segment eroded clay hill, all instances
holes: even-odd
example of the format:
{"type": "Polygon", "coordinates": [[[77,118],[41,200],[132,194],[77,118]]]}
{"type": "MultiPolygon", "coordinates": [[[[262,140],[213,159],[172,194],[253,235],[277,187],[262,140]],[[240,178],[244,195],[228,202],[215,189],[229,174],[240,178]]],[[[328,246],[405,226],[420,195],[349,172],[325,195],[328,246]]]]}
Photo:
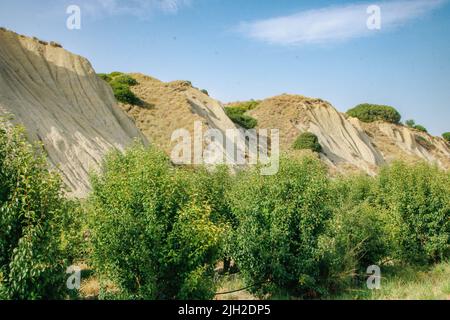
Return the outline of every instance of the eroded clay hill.
{"type": "Polygon", "coordinates": [[[364,123],[339,112],[330,104],[320,99],[314,99],[296,95],[282,95],[264,100],[253,110],[246,113],[258,120],[258,128],[280,128],[280,145],[283,150],[292,152],[293,141],[303,132],[310,132],[316,134],[323,148],[322,159],[333,168],[341,172],[347,172],[351,170],[362,170],[370,174],[376,173],[379,166],[396,160],[414,161],[423,160],[436,164],[445,169],[450,169],[450,149],[444,140],[403,126],[382,122],[364,123]]]}
{"type": "Polygon", "coordinates": [[[55,43],[50,44],[34,39],[28,38],[6,30],[0,30],[0,116],[13,115],[13,122],[24,125],[31,141],[41,141],[47,154],[49,162],[54,166],[60,168],[65,182],[74,196],[84,196],[89,189],[89,171],[98,169],[106,153],[113,148],[123,149],[135,139],[145,140],[132,121],[117,105],[111,89],[105,82],[98,78],[90,63],[86,59],[68,52],[55,43]]]}
{"type": "MultiPolygon", "coordinates": [[[[176,139],[172,140],[172,135],[176,130],[183,129],[188,131],[193,141],[194,137],[194,133],[202,134],[208,129],[216,129],[220,131],[225,138],[226,129],[237,129],[236,125],[226,116],[223,105],[219,102],[198,89],[193,87],[188,81],[177,81],[166,83],[151,77],[140,74],[130,74],[133,78],[137,80],[138,84],[131,87],[136,96],[143,101],[145,106],[134,106],[121,104],[122,109],[126,111],[134,120],[137,126],[152,144],[156,145],[170,155],[174,148],[181,140],[176,139]],[[202,131],[194,132],[194,125],[196,122],[201,124],[202,131]]],[[[222,151],[222,156],[233,157],[233,155],[227,155],[226,151],[222,144],[217,145],[222,151]]],[[[241,136],[237,139],[243,139],[241,136]]],[[[206,159],[208,155],[204,155],[206,159]]],[[[214,162],[212,158],[210,161],[214,162]]]]}

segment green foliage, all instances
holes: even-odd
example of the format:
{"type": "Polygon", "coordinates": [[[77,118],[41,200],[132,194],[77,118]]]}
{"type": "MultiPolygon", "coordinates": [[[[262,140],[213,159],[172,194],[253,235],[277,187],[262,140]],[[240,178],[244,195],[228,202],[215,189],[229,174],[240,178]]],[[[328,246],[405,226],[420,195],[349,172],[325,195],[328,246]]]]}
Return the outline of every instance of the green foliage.
{"type": "Polygon", "coordinates": [[[365,122],[384,121],[396,124],[400,123],[401,117],[399,112],[394,108],[389,106],[370,104],[360,104],[354,108],[347,111],[347,113],[349,116],[357,118],[362,121],[365,122]]]}
{"type": "Polygon", "coordinates": [[[92,177],[93,192],[90,199],[92,240],[93,249],[92,262],[102,279],[109,279],[120,289],[117,297],[129,299],[211,299],[215,291],[213,272],[220,251],[221,236],[226,228],[221,224],[212,222],[217,219],[217,213],[213,211],[213,204],[220,207],[212,195],[205,196],[199,193],[195,172],[188,169],[173,168],[168,160],[162,153],[136,145],[124,154],[115,152],[107,157],[102,175],[92,177]]]}
{"type": "Polygon", "coordinates": [[[261,101],[257,100],[249,100],[251,101],[242,102],[234,104],[232,106],[226,107],[238,110],[242,112],[245,112],[250,111],[255,109],[260,105],[261,101]]]}
{"type": "Polygon", "coordinates": [[[138,84],[137,80],[128,75],[123,74],[115,77],[112,77],[111,83],[115,83],[122,84],[130,86],[134,86],[138,84]]]}
{"type": "Polygon", "coordinates": [[[318,138],[315,134],[307,132],[305,132],[300,135],[295,141],[292,147],[296,150],[302,150],[306,149],[311,150],[314,152],[320,153],[322,150],[322,148],[319,142],[318,138]]]}
{"type": "Polygon", "coordinates": [[[407,126],[413,129],[415,129],[419,131],[427,133],[428,132],[426,128],[425,127],[421,125],[417,125],[414,120],[407,120],[405,123],[407,126]]]}
{"type": "Polygon", "coordinates": [[[142,101],[131,91],[130,87],[139,84],[136,80],[129,75],[119,72],[113,72],[110,74],[98,74],[98,76],[109,83],[113,90],[116,99],[120,102],[125,104],[136,105],[141,105],[142,101]]]}
{"type": "Polygon", "coordinates": [[[450,142],[450,132],[445,132],[447,133],[443,133],[442,136],[447,142],[450,142]]]}
{"type": "Polygon", "coordinates": [[[101,78],[103,80],[109,83],[112,79],[110,75],[102,73],[96,75],[101,78]]]}
{"type": "Polygon", "coordinates": [[[112,78],[113,78],[124,75],[122,72],[118,72],[116,71],[109,74],[111,75],[108,75],[112,78]]]}
{"type": "Polygon", "coordinates": [[[409,128],[414,128],[415,126],[416,125],[414,120],[410,119],[411,120],[408,120],[405,122],[406,126],[411,127],[409,128]]]}
{"type": "Polygon", "coordinates": [[[65,275],[65,262],[60,246],[61,231],[59,227],[59,218],[66,214],[66,205],[61,190],[61,181],[58,175],[48,171],[45,156],[36,156],[32,146],[26,142],[24,131],[19,128],[4,128],[4,123],[0,123],[0,186],[0,296],[5,299],[52,299],[64,297],[65,275]]]}
{"type": "Polygon", "coordinates": [[[257,125],[257,120],[252,117],[245,114],[248,111],[255,109],[261,102],[252,100],[250,101],[241,103],[225,108],[225,111],[228,117],[235,123],[246,129],[254,129],[257,125]]]}
{"type": "Polygon", "coordinates": [[[293,295],[302,295],[309,291],[318,291],[319,259],[321,254],[318,241],[330,216],[328,186],[329,182],[326,176],[326,171],[319,160],[307,157],[298,162],[292,160],[282,159],[279,173],[274,176],[261,176],[258,170],[252,170],[242,174],[239,181],[230,192],[229,199],[233,211],[238,221],[238,225],[233,235],[231,248],[233,257],[241,271],[247,285],[258,285],[253,288],[259,293],[285,291],[293,295]]]}
{"type": "Polygon", "coordinates": [[[235,108],[229,107],[225,108],[225,112],[227,115],[233,122],[246,129],[252,129],[256,127],[257,125],[257,120],[252,117],[249,116],[244,114],[245,113],[240,110],[235,108]]]}
{"type": "Polygon", "coordinates": [[[393,255],[403,261],[412,263],[435,262],[441,260],[449,254],[450,242],[450,175],[426,164],[410,165],[396,163],[390,167],[384,168],[381,172],[379,178],[379,201],[381,208],[385,209],[389,216],[390,241],[394,246],[393,255]]]}
{"type": "Polygon", "coordinates": [[[422,132],[426,133],[428,132],[426,128],[424,126],[420,125],[415,125],[414,128],[415,129],[422,132]]]}
{"type": "Polygon", "coordinates": [[[113,90],[115,96],[118,101],[127,104],[134,105],[138,105],[140,104],[140,100],[130,89],[129,85],[124,84],[116,82],[113,80],[110,84],[113,90]]]}
{"type": "Polygon", "coordinates": [[[326,256],[323,261],[323,280],[331,290],[335,290],[352,284],[359,274],[364,274],[367,267],[375,264],[379,265],[383,258],[389,255],[390,249],[386,239],[386,221],[385,212],[376,206],[377,194],[376,182],[374,178],[362,176],[343,178],[334,180],[332,189],[333,199],[333,217],[329,222],[326,235],[320,241],[326,256]]]}

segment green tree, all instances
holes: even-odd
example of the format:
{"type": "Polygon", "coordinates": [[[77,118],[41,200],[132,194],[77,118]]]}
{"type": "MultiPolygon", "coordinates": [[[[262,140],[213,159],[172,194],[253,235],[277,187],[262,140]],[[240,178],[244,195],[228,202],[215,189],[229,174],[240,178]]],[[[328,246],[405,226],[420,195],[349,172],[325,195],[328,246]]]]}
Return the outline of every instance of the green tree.
{"type": "Polygon", "coordinates": [[[347,113],[349,116],[357,118],[362,121],[365,122],[384,121],[396,124],[400,123],[401,117],[400,113],[394,108],[389,106],[380,105],[372,104],[360,104],[354,108],[347,111],[347,113]]]}
{"type": "Polygon", "coordinates": [[[59,223],[60,217],[66,214],[66,205],[63,197],[60,177],[55,173],[49,173],[44,155],[37,155],[33,147],[26,142],[24,130],[17,127],[6,127],[4,123],[0,122],[0,246],[0,297],[7,299],[52,299],[64,297],[65,275],[65,261],[61,247],[61,231],[59,223]]]}
{"type": "Polygon", "coordinates": [[[394,255],[403,261],[414,263],[435,262],[443,259],[449,254],[450,242],[450,174],[441,171],[437,168],[424,163],[415,165],[409,165],[402,163],[397,163],[383,169],[379,176],[379,202],[389,215],[389,227],[390,237],[389,242],[395,246],[394,255]]]}
{"type": "Polygon", "coordinates": [[[225,227],[212,221],[215,214],[212,208],[212,202],[195,192],[195,174],[190,169],[173,168],[165,155],[151,148],[147,149],[141,146],[135,146],[124,154],[117,152],[110,154],[105,161],[103,173],[92,177],[93,192],[90,199],[92,211],[90,216],[93,248],[92,261],[101,278],[111,281],[118,287],[119,293],[114,298],[139,299],[211,299],[215,292],[214,275],[213,271],[219,256],[222,237],[225,227]]]}
{"type": "Polygon", "coordinates": [[[411,119],[412,120],[407,120],[405,123],[408,127],[413,128],[414,128],[416,124],[415,125],[415,121],[411,119]]]}
{"type": "Polygon", "coordinates": [[[450,142],[450,132],[445,132],[447,133],[443,133],[442,136],[447,142],[450,142]]]}
{"type": "Polygon", "coordinates": [[[251,289],[259,293],[276,293],[282,291],[287,292],[292,295],[300,295],[321,290],[319,283],[320,273],[319,269],[321,253],[319,249],[319,237],[324,231],[326,222],[330,217],[328,185],[325,168],[317,159],[307,157],[299,161],[282,159],[279,174],[272,176],[261,176],[258,170],[251,170],[242,174],[240,182],[229,194],[230,203],[238,221],[238,225],[232,237],[232,256],[236,262],[247,285],[256,285],[251,289]]]}

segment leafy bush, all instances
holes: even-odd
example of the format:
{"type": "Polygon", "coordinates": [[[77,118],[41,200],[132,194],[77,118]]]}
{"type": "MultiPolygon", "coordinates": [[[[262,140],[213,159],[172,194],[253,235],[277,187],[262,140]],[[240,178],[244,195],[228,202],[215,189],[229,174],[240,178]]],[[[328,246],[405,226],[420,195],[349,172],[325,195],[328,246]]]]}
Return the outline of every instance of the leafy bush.
{"type": "Polygon", "coordinates": [[[93,192],[90,199],[92,211],[91,222],[93,254],[92,262],[102,280],[107,279],[114,283],[119,291],[116,297],[130,299],[211,299],[215,292],[213,274],[220,250],[221,238],[225,228],[219,224],[214,224],[211,202],[195,192],[195,174],[189,170],[173,168],[166,156],[159,152],[138,145],[124,153],[114,152],[107,157],[102,174],[92,178],[93,192]]]}
{"type": "Polygon", "coordinates": [[[318,152],[318,153],[322,151],[322,148],[319,142],[318,138],[315,134],[307,132],[305,132],[300,135],[295,141],[293,145],[293,148],[297,150],[301,150],[306,149],[311,150],[314,152],[318,152]]]}
{"type": "Polygon", "coordinates": [[[333,217],[328,224],[327,233],[321,240],[325,257],[323,263],[323,280],[333,291],[352,284],[359,274],[365,272],[370,265],[378,264],[389,255],[390,246],[386,241],[386,223],[385,212],[377,206],[377,186],[375,178],[361,176],[346,178],[334,179],[332,188],[333,200],[333,217]]]}
{"type": "Polygon", "coordinates": [[[256,127],[257,125],[257,120],[252,117],[249,116],[244,114],[246,112],[238,108],[228,107],[224,109],[227,115],[233,122],[246,129],[252,129],[256,127]]]}
{"type": "Polygon", "coordinates": [[[130,86],[134,86],[138,84],[137,80],[128,75],[127,75],[124,74],[119,76],[113,77],[111,82],[113,83],[117,83],[126,85],[130,86]]]}
{"type": "Polygon", "coordinates": [[[442,136],[447,142],[450,142],[450,132],[445,132],[447,133],[443,133],[442,136]]]}
{"type": "Polygon", "coordinates": [[[124,75],[122,72],[118,72],[116,71],[111,73],[110,72],[110,77],[113,78],[124,75]]]}
{"type": "Polygon", "coordinates": [[[101,78],[103,80],[109,83],[112,79],[110,75],[102,73],[96,75],[101,78]]]}
{"type": "Polygon", "coordinates": [[[408,120],[405,122],[406,126],[411,127],[409,128],[414,128],[415,126],[416,125],[414,120],[410,119],[411,120],[408,120]]]}
{"type": "Polygon", "coordinates": [[[347,111],[347,113],[349,116],[357,118],[362,121],[365,122],[384,121],[396,124],[400,123],[401,117],[399,112],[394,108],[389,106],[370,104],[360,104],[354,108],[347,111]]]}
{"type": "Polygon", "coordinates": [[[142,101],[131,91],[130,87],[138,84],[137,80],[136,80],[129,75],[119,72],[113,72],[110,74],[97,74],[100,78],[109,83],[113,90],[116,99],[120,102],[125,104],[136,105],[141,105],[142,101]]]}
{"type": "Polygon", "coordinates": [[[255,285],[252,290],[261,294],[268,292],[273,293],[285,291],[293,295],[300,295],[322,290],[319,286],[319,261],[321,253],[319,249],[319,237],[323,232],[327,219],[330,218],[328,184],[325,167],[318,160],[308,157],[298,161],[283,159],[280,164],[280,170],[278,174],[273,176],[261,176],[258,170],[252,170],[241,174],[240,181],[229,194],[229,200],[233,211],[238,221],[238,225],[233,235],[231,248],[232,256],[240,270],[247,285],[255,285]]]}
{"type": "Polygon", "coordinates": [[[5,128],[2,122],[0,130],[0,231],[0,296],[5,299],[49,299],[60,298],[64,296],[65,276],[64,270],[65,262],[60,246],[60,235],[59,218],[67,213],[61,187],[61,181],[58,175],[48,171],[45,156],[36,156],[32,146],[27,143],[22,129],[16,128],[5,128]]]}
{"type": "Polygon", "coordinates": [[[396,163],[390,167],[384,168],[381,172],[379,178],[379,202],[389,215],[390,238],[389,242],[395,245],[394,255],[403,261],[414,263],[431,262],[436,262],[448,256],[450,245],[450,176],[436,168],[426,164],[408,165],[401,163],[396,163]]]}
{"type": "Polygon", "coordinates": [[[415,129],[422,132],[427,133],[428,131],[424,126],[420,125],[415,125],[414,128],[415,129]]]}
{"type": "Polygon", "coordinates": [[[130,89],[129,85],[121,83],[115,82],[114,83],[114,79],[110,84],[113,90],[115,96],[118,101],[127,104],[134,105],[138,105],[140,104],[140,100],[130,89]]]}
{"type": "Polygon", "coordinates": [[[415,129],[419,131],[427,133],[428,132],[426,128],[425,127],[421,125],[417,125],[414,120],[407,120],[405,123],[407,126],[413,129],[415,129]]]}

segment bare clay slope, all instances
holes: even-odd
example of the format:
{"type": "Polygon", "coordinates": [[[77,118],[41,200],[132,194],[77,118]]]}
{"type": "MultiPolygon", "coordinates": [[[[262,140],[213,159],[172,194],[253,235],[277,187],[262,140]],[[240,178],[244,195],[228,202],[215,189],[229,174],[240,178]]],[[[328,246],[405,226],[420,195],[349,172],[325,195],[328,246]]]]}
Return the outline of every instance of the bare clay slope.
{"type": "Polygon", "coordinates": [[[319,141],[323,148],[322,159],[333,168],[341,172],[347,172],[355,169],[364,171],[370,174],[376,173],[381,165],[397,160],[401,160],[409,162],[424,161],[435,164],[444,169],[450,169],[450,150],[448,145],[443,139],[432,136],[404,126],[384,122],[364,123],[339,112],[330,104],[320,99],[314,99],[296,95],[283,95],[263,100],[257,108],[247,113],[258,120],[258,126],[264,128],[280,128],[281,149],[292,151],[292,145],[296,138],[303,132],[311,132],[318,136],[319,141]]]}
{"type": "MultiPolygon", "coordinates": [[[[194,134],[201,135],[208,129],[218,130],[226,138],[226,129],[237,129],[236,125],[226,116],[223,105],[219,102],[193,86],[187,81],[175,81],[166,83],[154,78],[140,74],[130,74],[139,83],[131,88],[136,95],[145,103],[146,107],[121,104],[122,109],[126,111],[135,121],[138,127],[151,143],[164,150],[167,154],[171,154],[175,147],[181,140],[172,138],[172,134],[179,129],[183,129],[189,132],[190,136],[194,139],[194,134]],[[194,132],[194,123],[201,124],[202,131],[194,132]]],[[[213,141],[220,153],[214,154],[203,153],[206,162],[217,163],[217,159],[232,159],[234,155],[228,154],[224,147],[224,143],[213,141]]],[[[239,134],[234,141],[241,141],[236,144],[241,150],[243,142],[245,146],[245,138],[239,134]]],[[[207,142],[203,141],[205,147],[207,142]]]]}
{"type": "Polygon", "coordinates": [[[285,94],[262,101],[256,109],[252,110],[248,114],[257,119],[259,128],[280,128],[280,147],[285,151],[291,150],[293,142],[303,132],[311,132],[318,136],[323,151],[321,158],[329,165],[339,171],[346,171],[350,169],[361,170],[371,174],[375,173],[378,167],[384,163],[384,159],[378,150],[372,146],[369,138],[362,129],[355,127],[341,114],[328,103],[320,99],[313,99],[302,96],[285,94]]]}
{"type": "Polygon", "coordinates": [[[90,170],[97,170],[105,154],[113,148],[123,149],[136,138],[144,139],[133,123],[117,105],[110,87],[96,76],[95,72],[88,61],[55,45],[51,45],[7,31],[0,30],[0,115],[13,114],[13,122],[24,125],[32,141],[42,141],[50,163],[60,168],[65,182],[74,196],[83,197],[89,189],[88,174],[90,170]]]}

